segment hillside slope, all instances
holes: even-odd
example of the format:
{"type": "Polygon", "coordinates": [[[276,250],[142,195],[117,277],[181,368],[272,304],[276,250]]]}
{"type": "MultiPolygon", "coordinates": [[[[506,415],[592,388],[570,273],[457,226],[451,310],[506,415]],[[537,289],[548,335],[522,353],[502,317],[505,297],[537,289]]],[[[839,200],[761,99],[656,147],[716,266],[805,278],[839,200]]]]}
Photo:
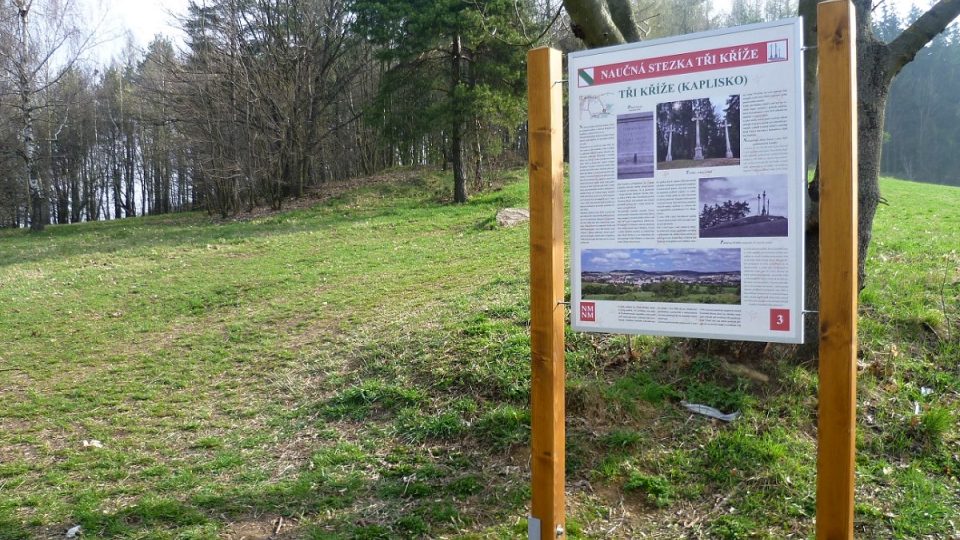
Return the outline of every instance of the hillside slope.
{"type": "MultiPolygon", "coordinates": [[[[498,207],[526,206],[525,178],[516,173],[505,187],[460,206],[447,205],[446,181],[431,171],[408,171],[311,207],[224,223],[190,214],[54,227],[40,235],[0,230],[0,539],[58,537],[78,523],[88,536],[119,538],[268,538],[524,537],[528,482],[527,228],[497,229],[493,218],[498,207]]],[[[568,333],[568,488],[571,537],[805,538],[813,531],[816,366],[791,364],[788,349],[635,337],[629,358],[624,337],[568,333]],[[690,414],[677,404],[682,399],[744,414],[729,426],[690,414]]],[[[960,189],[883,180],[884,195],[863,303],[857,525],[859,538],[947,538],[960,533],[958,433],[960,252],[960,189]]]]}

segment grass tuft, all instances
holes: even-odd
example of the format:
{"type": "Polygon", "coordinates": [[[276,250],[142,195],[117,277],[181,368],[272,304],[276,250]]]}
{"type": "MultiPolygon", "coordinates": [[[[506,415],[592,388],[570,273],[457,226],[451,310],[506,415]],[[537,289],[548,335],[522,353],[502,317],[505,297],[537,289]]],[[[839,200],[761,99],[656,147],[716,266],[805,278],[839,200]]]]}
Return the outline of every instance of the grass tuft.
{"type": "Polygon", "coordinates": [[[622,488],[627,491],[637,491],[645,494],[649,502],[658,507],[665,507],[671,504],[674,496],[674,490],[667,480],[658,476],[652,476],[636,471],[632,471],[629,475],[622,488]]]}
{"type": "Polygon", "coordinates": [[[485,411],[478,420],[476,426],[476,432],[481,441],[496,448],[501,449],[528,442],[530,427],[530,413],[525,409],[510,405],[502,405],[485,411]]]}

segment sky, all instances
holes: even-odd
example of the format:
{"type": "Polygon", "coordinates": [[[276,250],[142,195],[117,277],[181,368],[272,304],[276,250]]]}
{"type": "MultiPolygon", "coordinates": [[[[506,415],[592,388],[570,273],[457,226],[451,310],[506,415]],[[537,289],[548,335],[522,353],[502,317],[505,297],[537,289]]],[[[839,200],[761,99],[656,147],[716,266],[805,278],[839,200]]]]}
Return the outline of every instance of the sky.
{"type": "Polygon", "coordinates": [[[581,271],[639,270],[663,272],[685,270],[703,272],[740,271],[740,249],[720,248],[722,249],[607,249],[585,250],[581,253],[581,271]]]}
{"type": "MultiPolygon", "coordinates": [[[[179,45],[182,38],[175,16],[186,14],[188,0],[77,0],[87,15],[87,19],[98,28],[97,32],[99,44],[93,52],[94,59],[102,63],[108,62],[112,57],[119,57],[127,42],[126,36],[128,30],[135,46],[142,49],[146,47],[156,34],[164,34],[171,38],[179,45]]],[[[913,1],[909,0],[885,0],[896,7],[900,14],[905,15],[913,1]]],[[[713,0],[714,12],[729,11],[733,0],[713,0]]],[[[930,4],[929,0],[916,0],[917,5],[925,7],[930,4]]]]}
{"type": "MultiPolygon", "coordinates": [[[[897,11],[901,16],[907,14],[912,4],[915,4],[922,9],[924,9],[932,4],[929,0],[884,0],[889,5],[895,7],[897,11]]],[[[714,10],[714,15],[722,11],[729,13],[733,0],[713,0],[712,3],[714,10]]],[[[875,2],[879,5],[879,1],[875,2]]]]}
{"type": "Polygon", "coordinates": [[[737,202],[746,201],[750,203],[750,215],[757,215],[757,196],[765,191],[770,202],[770,215],[788,217],[787,184],[786,175],[760,175],[756,176],[707,178],[700,179],[699,204],[700,209],[705,205],[721,204],[728,200],[737,202]]]}
{"type": "Polygon", "coordinates": [[[186,14],[189,0],[77,0],[85,12],[88,21],[97,28],[98,44],[92,53],[97,62],[105,63],[121,54],[127,43],[127,35],[131,38],[135,46],[144,50],[158,33],[171,38],[178,46],[182,37],[176,17],[186,14]]]}

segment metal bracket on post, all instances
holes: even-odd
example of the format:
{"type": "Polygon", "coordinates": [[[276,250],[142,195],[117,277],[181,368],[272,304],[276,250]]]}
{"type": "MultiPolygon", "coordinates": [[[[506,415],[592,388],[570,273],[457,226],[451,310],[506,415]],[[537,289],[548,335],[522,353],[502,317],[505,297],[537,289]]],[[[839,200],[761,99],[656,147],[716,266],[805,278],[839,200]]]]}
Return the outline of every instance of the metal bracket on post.
{"type": "Polygon", "coordinates": [[[528,540],[540,540],[541,536],[541,523],[539,519],[532,516],[528,516],[528,540]]]}

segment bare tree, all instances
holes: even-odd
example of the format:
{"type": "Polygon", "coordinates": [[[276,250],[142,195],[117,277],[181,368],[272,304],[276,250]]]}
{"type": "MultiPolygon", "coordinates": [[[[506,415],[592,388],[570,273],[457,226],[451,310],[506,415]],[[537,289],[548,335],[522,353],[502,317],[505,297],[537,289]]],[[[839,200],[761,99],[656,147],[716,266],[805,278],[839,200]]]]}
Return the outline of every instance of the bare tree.
{"type": "MultiPolygon", "coordinates": [[[[184,24],[189,40],[184,63],[171,74],[182,91],[176,92],[175,105],[184,135],[192,144],[197,181],[209,208],[223,215],[264,200],[278,209],[285,197],[304,195],[306,189],[327,179],[331,171],[328,147],[336,144],[345,127],[357,121],[363,109],[350,102],[352,83],[363,70],[350,60],[367,60],[363,55],[354,54],[360,43],[349,31],[346,4],[343,0],[219,0],[200,5],[193,3],[184,24]]],[[[350,160],[350,154],[341,154],[337,159],[350,160]]]]}
{"type": "Polygon", "coordinates": [[[30,228],[36,231],[42,230],[49,219],[49,202],[46,195],[46,190],[37,162],[37,142],[35,138],[36,114],[42,106],[39,98],[44,91],[57,83],[73,65],[90,43],[89,35],[85,37],[70,21],[79,20],[74,5],[71,1],[41,0],[9,0],[5,7],[15,13],[15,40],[7,43],[0,53],[8,59],[4,65],[7,72],[15,81],[19,132],[17,152],[21,161],[21,173],[29,190],[30,228]],[[33,33],[33,15],[37,15],[38,32],[33,33]]]}

